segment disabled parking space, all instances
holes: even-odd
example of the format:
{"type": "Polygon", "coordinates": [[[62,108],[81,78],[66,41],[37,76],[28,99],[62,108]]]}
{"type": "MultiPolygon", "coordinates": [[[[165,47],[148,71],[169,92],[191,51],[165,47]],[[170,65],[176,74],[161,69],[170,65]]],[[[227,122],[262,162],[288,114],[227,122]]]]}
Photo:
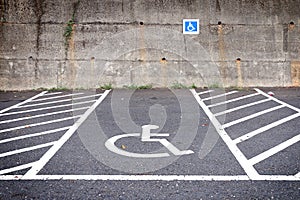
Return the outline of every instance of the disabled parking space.
{"type": "MultiPolygon", "coordinates": [[[[92,134],[88,137],[93,139],[97,145],[104,147],[93,152],[88,145],[89,144],[81,134],[92,132],[90,125],[77,132],[57,153],[43,169],[40,174],[45,174],[51,176],[51,174],[68,175],[90,175],[85,178],[94,178],[98,175],[205,175],[212,176],[217,175],[221,176],[226,175],[233,176],[245,174],[239,164],[234,158],[223,141],[217,137],[217,133],[214,130],[208,135],[209,121],[205,114],[198,106],[191,93],[187,90],[172,91],[168,90],[156,89],[158,90],[143,90],[135,91],[130,99],[128,112],[131,118],[120,119],[114,114],[123,115],[121,110],[114,111],[111,105],[122,106],[126,108],[126,94],[131,93],[126,90],[115,90],[109,95],[96,110],[96,119],[89,117],[86,121],[94,121],[99,124],[104,134],[105,139],[97,138],[96,134],[100,134],[100,129],[96,129],[95,135],[92,134]],[[191,143],[186,144],[186,141],[177,135],[181,125],[182,112],[190,111],[191,110],[195,113],[188,113],[187,120],[190,123],[194,123],[195,133],[191,132],[183,132],[184,137],[191,137],[191,143]],[[132,133],[142,133],[142,126],[146,124],[154,124],[163,128],[151,129],[151,139],[166,139],[169,145],[165,145],[157,141],[142,141],[141,136],[125,136],[132,133]],[[116,136],[124,136],[118,139],[113,145],[120,150],[114,151],[106,148],[105,144],[116,136]],[[171,144],[180,151],[190,150],[194,152],[180,156],[173,152],[173,151],[166,147],[171,144]],[[177,97],[185,99],[189,104],[189,110],[182,110],[181,105],[177,97]],[[139,154],[137,155],[123,155],[122,152],[139,154]],[[204,146],[204,141],[209,139],[213,140],[211,145],[207,141],[204,146]],[[136,125],[126,122],[132,120],[136,125]],[[167,136],[158,136],[163,134],[170,134],[167,136]],[[214,138],[210,138],[210,134],[214,134],[214,138]],[[198,156],[201,150],[202,157],[198,156]],[[73,156],[68,156],[71,151],[73,156]],[[76,151],[72,150],[76,145],[76,151]],[[156,154],[164,154],[163,157],[156,154]],[[114,99],[118,102],[113,103],[114,99]],[[180,97],[175,95],[183,95],[180,97]]],[[[115,178],[114,176],[108,178],[115,178]]]]}
{"type": "Polygon", "coordinates": [[[54,92],[42,92],[31,98],[0,111],[0,158],[2,163],[0,173],[0,178],[8,180],[13,179],[65,179],[104,180],[257,180],[299,180],[299,135],[297,125],[300,121],[300,113],[296,101],[292,105],[273,97],[258,89],[250,89],[242,91],[217,89],[213,90],[204,89],[190,90],[153,89],[149,90],[129,90],[117,89],[112,91],[54,92]]]}

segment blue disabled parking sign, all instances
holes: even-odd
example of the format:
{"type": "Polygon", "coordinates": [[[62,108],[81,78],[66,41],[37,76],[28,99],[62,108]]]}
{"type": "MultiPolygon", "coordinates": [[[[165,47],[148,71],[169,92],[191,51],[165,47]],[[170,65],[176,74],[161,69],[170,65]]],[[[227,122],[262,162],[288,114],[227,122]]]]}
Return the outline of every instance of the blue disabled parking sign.
{"type": "Polygon", "coordinates": [[[183,19],[183,34],[199,34],[199,19],[183,19]]]}

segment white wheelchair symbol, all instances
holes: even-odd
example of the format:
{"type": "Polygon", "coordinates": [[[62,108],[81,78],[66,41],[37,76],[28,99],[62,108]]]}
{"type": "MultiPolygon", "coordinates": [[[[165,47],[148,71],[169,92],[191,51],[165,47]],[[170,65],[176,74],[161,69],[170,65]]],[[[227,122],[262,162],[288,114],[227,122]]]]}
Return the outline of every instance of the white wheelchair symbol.
{"type": "Polygon", "coordinates": [[[175,156],[186,155],[194,153],[192,150],[182,150],[182,151],[177,148],[166,139],[162,139],[150,138],[153,137],[167,137],[170,135],[167,133],[151,133],[151,129],[158,129],[159,127],[155,125],[146,125],[142,126],[142,133],[133,133],[125,134],[114,136],[108,139],[105,143],[106,148],[115,153],[125,156],[129,157],[142,158],[150,158],[163,157],[167,157],[171,155],[168,153],[158,153],[146,154],[129,152],[121,149],[116,146],[115,143],[118,140],[122,138],[133,137],[141,137],[141,141],[144,142],[159,142],[175,156]]]}
{"type": "Polygon", "coordinates": [[[187,29],[190,33],[191,32],[195,30],[197,29],[192,25],[192,22],[189,22],[189,26],[188,24],[187,29]]]}

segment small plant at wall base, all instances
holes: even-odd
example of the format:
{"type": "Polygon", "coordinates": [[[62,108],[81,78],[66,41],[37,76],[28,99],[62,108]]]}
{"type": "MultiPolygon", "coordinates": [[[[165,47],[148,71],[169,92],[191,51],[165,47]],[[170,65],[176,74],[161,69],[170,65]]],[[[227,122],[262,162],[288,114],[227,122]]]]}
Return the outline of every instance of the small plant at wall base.
{"type": "Polygon", "coordinates": [[[188,88],[192,89],[196,89],[197,87],[194,83],[188,88]]]}
{"type": "Polygon", "coordinates": [[[105,85],[98,87],[101,89],[108,90],[113,89],[112,84],[110,83],[108,84],[103,84],[105,85]]]}
{"type": "Polygon", "coordinates": [[[137,86],[139,85],[130,85],[128,86],[124,85],[123,88],[130,89],[134,89],[135,91],[135,89],[139,90],[148,89],[152,89],[152,85],[143,85],[137,86]]]}
{"type": "Polygon", "coordinates": [[[171,86],[172,89],[184,89],[189,88],[181,83],[177,82],[176,82],[172,84],[174,85],[171,86]]]}

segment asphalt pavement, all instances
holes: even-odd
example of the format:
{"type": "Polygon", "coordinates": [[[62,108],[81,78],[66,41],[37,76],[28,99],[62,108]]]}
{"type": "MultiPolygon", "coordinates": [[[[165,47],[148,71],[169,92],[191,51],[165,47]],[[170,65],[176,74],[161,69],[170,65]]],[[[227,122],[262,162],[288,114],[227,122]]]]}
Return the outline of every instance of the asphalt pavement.
{"type": "Polygon", "coordinates": [[[299,127],[300,117],[300,88],[282,88],[212,89],[204,88],[195,90],[183,89],[155,89],[137,90],[117,89],[109,91],[102,90],[88,91],[54,91],[0,92],[0,199],[298,199],[300,195],[300,131],[299,127]]]}

